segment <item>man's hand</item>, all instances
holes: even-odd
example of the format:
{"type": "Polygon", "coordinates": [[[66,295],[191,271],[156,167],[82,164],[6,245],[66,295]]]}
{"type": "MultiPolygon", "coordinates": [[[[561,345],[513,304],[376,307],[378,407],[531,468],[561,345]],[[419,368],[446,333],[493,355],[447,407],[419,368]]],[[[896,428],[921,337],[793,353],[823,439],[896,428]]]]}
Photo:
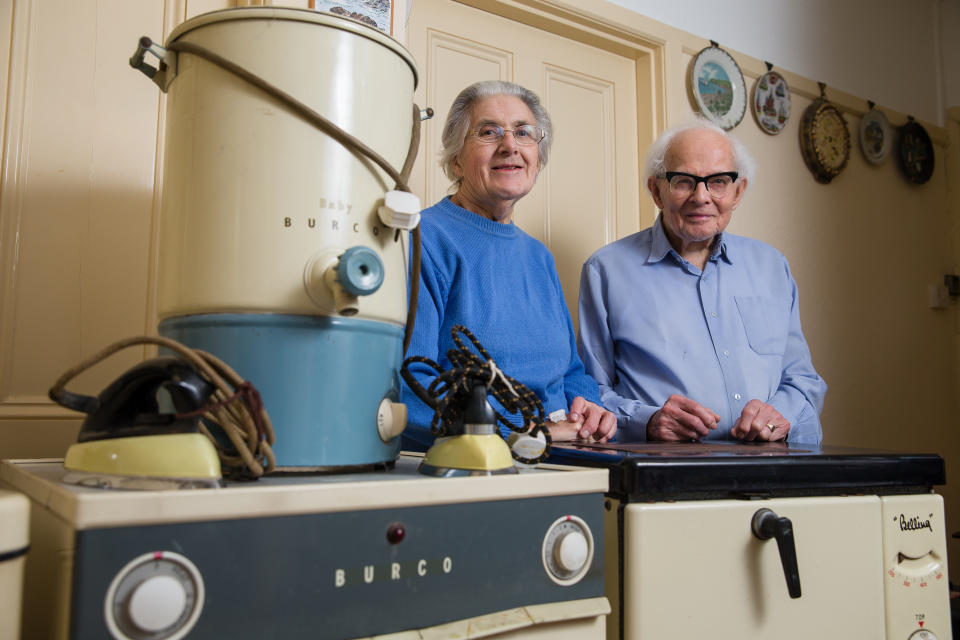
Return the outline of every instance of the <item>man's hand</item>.
{"type": "Polygon", "coordinates": [[[605,442],[612,438],[617,429],[617,421],[615,415],[596,404],[588,401],[578,396],[571,403],[567,416],[567,420],[548,425],[552,438],[557,441],[578,439],[605,442]]]}
{"type": "Polygon", "coordinates": [[[648,422],[646,429],[648,441],[681,441],[698,440],[708,435],[710,431],[717,428],[720,416],[695,401],[680,395],[675,394],[670,396],[661,409],[654,413],[648,422]]]}
{"type": "Polygon", "coordinates": [[[785,440],[791,427],[790,423],[772,406],[754,398],[748,402],[731,430],[731,436],[741,440],[752,441],[756,440],[765,441],[774,441],[785,440]]]}

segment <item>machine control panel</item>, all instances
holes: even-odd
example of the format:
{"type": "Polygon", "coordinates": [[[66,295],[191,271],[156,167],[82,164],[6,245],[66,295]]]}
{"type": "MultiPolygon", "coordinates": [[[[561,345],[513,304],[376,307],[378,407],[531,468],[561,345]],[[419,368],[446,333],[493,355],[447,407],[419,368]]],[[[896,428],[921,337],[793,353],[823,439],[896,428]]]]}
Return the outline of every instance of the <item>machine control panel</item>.
{"type": "Polygon", "coordinates": [[[950,623],[945,526],[942,498],[934,494],[904,496],[882,496],[884,591],[887,637],[911,640],[935,640],[939,637],[947,637],[950,623]]]}
{"type": "Polygon", "coordinates": [[[110,634],[117,640],[177,640],[184,637],[194,626],[202,610],[204,597],[204,586],[202,578],[196,567],[188,558],[170,551],[155,551],[137,557],[120,570],[111,583],[104,602],[104,612],[110,634]]]}
{"type": "Polygon", "coordinates": [[[583,520],[575,516],[566,515],[552,523],[545,536],[542,548],[542,555],[544,566],[551,580],[562,585],[571,585],[579,581],[590,567],[594,551],[594,542],[590,528],[583,520]]]}

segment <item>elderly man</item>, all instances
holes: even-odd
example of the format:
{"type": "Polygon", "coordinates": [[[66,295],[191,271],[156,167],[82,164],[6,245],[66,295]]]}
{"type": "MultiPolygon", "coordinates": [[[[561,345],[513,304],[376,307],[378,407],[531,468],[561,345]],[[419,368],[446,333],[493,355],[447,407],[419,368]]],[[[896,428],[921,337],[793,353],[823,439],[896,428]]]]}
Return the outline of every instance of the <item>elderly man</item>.
{"type": "Polygon", "coordinates": [[[768,244],[723,232],[753,177],[754,162],[742,145],[718,127],[700,122],[664,132],[648,153],[645,172],[647,186],[661,213],[653,226],[598,250],[584,265],[581,276],[578,347],[587,371],[599,382],[602,404],[618,416],[617,441],[676,441],[729,439],[818,443],[823,439],[819,418],[827,385],[815,370],[801,329],[797,287],[784,256],[768,244]]]}

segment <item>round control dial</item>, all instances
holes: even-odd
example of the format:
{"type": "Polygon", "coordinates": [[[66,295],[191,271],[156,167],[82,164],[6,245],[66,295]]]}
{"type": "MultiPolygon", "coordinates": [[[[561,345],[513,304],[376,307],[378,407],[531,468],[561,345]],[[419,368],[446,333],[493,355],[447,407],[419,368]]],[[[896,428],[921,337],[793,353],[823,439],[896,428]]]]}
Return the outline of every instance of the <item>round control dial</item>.
{"type": "Polygon", "coordinates": [[[177,640],[184,637],[195,625],[203,606],[204,588],[202,577],[194,564],[182,555],[167,551],[156,551],[138,557],[131,561],[113,578],[105,599],[104,612],[108,628],[115,640],[177,640]]]}
{"type": "Polygon", "coordinates": [[[932,551],[917,558],[913,558],[900,553],[888,563],[889,567],[886,572],[889,579],[893,580],[894,584],[902,588],[924,588],[931,584],[943,583],[946,578],[943,567],[943,563],[932,551]]]}
{"type": "Polygon", "coordinates": [[[937,636],[928,630],[918,630],[913,633],[909,636],[908,640],[938,640],[937,636]]]}
{"type": "Polygon", "coordinates": [[[568,515],[558,519],[550,526],[544,538],[542,549],[542,560],[548,575],[554,582],[566,586],[574,584],[583,578],[591,565],[594,553],[594,541],[589,526],[580,518],[568,515]]]}

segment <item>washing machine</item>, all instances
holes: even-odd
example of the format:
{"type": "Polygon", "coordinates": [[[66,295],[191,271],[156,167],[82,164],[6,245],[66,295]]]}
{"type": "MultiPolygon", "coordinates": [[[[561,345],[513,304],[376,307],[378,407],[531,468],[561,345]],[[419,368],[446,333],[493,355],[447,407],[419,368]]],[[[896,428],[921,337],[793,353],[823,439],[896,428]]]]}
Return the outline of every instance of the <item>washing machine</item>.
{"type": "Polygon", "coordinates": [[[0,485],[30,498],[31,548],[26,557],[23,638],[146,640],[247,638],[324,639],[388,638],[402,640],[435,638],[560,639],[603,639],[609,604],[604,592],[604,493],[608,486],[606,470],[543,465],[499,476],[430,477],[417,472],[421,457],[403,453],[391,469],[321,476],[275,474],[253,482],[226,483],[220,488],[153,491],[108,490],[61,483],[65,471],[60,460],[4,461],[0,467],[0,485]]]}

